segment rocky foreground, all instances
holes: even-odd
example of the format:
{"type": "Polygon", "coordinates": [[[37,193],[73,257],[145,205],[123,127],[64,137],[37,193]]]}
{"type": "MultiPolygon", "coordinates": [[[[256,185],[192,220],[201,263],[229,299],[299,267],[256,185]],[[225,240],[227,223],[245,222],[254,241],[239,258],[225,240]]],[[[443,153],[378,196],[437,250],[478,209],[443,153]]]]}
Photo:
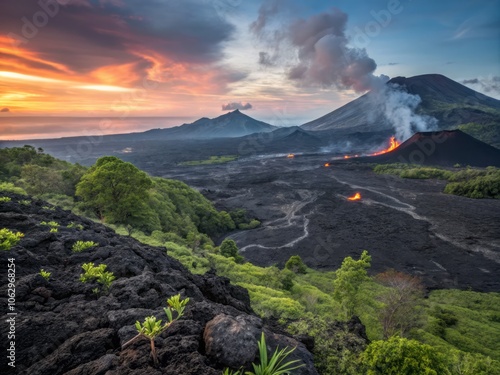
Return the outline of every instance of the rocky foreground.
{"type": "MultiPolygon", "coordinates": [[[[1,194],[12,198],[11,202],[0,202],[0,227],[24,233],[24,239],[9,251],[0,252],[3,271],[0,304],[7,308],[7,259],[14,259],[16,283],[15,292],[15,369],[9,365],[3,350],[0,372],[35,375],[121,374],[219,375],[225,367],[249,366],[257,357],[257,338],[265,331],[269,351],[279,347],[297,347],[289,359],[299,359],[305,365],[295,373],[309,375],[316,374],[311,354],[303,343],[268,326],[252,312],[248,293],[245,289],[230,284],[229,280],[209,273],[202,276],[191,274],[177,261],[167,255],[165,249],[146,246],[131,238],[119,236],[111,229],[57,208],[49,208],[46,202],[34,200],[27,202],[25,197],[12,194],[1,194]],[[134,324],[152,314],[165,321],[166,298],[178,294],[191,298],[184,316],[169,327],[155,340],[160,366],[155,368],[151,357],[149,339],[141,338],[122,350],[122,345],[137,334],[134,324]],[[94,293],[97,283],[83,283],[79,281],[83,263],[105,264],[116,277],[108,292],[94,293]],[[77,254],[71,250],[77,240],[98,242],[98,246],[77,254]],[[59,225],[58,232],[50,232],[49,226],[41,225],[42,221],[56,221],[59,225]],[[39,273],[41,268],[52,273],[49,280],[44,279],[39,273]],[[83,228],[66,228],[72,223],[83,228]]],[[[1,336],[4,344],[11,326],[4,321],[8,316],[4,314],[1,336]]]]}

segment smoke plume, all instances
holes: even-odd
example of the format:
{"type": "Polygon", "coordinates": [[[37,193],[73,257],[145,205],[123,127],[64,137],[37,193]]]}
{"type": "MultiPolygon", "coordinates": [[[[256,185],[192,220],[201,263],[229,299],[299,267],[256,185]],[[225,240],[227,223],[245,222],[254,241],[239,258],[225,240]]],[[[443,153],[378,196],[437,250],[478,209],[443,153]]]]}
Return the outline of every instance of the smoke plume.
{"type": "Polygon", "coordinates": [[[250,29],[259,40],[263,41],[269,51],[260,51],[259,61],[262,65],[270,66],[283,59],[283,55],[288,53],[285,65],[287,78],[301,86],[344,89],[362,93],[370,90],[384,106],[383,114],[394,127],[401,141],[411,136],[412,129],[426,130],[430,124],[426,124],[427,118],[417,115],[413,112],[420,102],[419,97],[387,84],[389,77],[382,75],[374,75],[377,65],[364,48],[352,47],[346,32],[348,15],[337,8],[306,18],[289,19],[285,24],[274,27],[274,18],[279,14],[281,0],[268,0],[260,7],[258,19],[251,24],[250,29]]]}
{"type": "Polygon", "coordinates": [[[415,132],[435,130],[437,127],[437,119],[426,115],[418,115],[415,111],[421,101],[420,96],[411,94],[407,92],[400,86],[396,84],[389,83],[384,87],[376,97],[380,102],[380,108],[382,108],[384,117],[389,121],[394,129],[396,138],[401,141],[408,140],[415,132]]]}

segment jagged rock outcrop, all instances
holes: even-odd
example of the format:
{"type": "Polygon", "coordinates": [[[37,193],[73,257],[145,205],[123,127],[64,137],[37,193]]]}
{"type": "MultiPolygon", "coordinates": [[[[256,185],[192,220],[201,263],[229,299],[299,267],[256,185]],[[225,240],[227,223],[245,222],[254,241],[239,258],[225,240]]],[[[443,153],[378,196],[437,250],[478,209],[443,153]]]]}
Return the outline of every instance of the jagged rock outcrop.
{"type": "MultiPolygon", "coordinates": [[[[230,284],[229,280],[209,273],[203,276],[191,274],[177,261],[167,255],[164,249],[144,245],[131,238],[120,236],[108,228],[37,200],[19,203],[28,198],[18,195],[1,193],[12,198],[11,202],[0,202],[0,227],[25,233],[24,239],[10,250],[0,252],[1,263],[5,266],[9,258],[14,259],[16,275],[15,311],[17,315],[15,329],[16,369],[11,368],[2,360],[0,370],[2,374],[16,373],[22,375],[96,374],[117,375],[165,374],[176,375],[219,375],[225,365],[217,355],[208,355],[204,336],[207,332],[207,323],[222,318],[252,322],[254,336],[264,329],[268,338],[268,346],[271,351],[277,346],[298,346],[293,355],[306,364],[297,374],[317,374],[312,363],[312,356],[302,344],[293,338],[274,332],[268,328],[252,313],[248,292],[244,289],[230,284]],[[153,314],[163,320],[167,298],[178,293],[191,299],[183,317],[174,323],[155,340],[160,367],[154,369],[150,354],[150,344],[148,339],[139,339],[122,349],[122,345],[137,334],[133,323],[153,314]],[[96,294],[93,290],[97,284],[80,282],[81,265],[88,262],[106,264],[116,277],[108,292],[96,294]],[[77,240],[98,242],[98,246],[76,254],[70,249],[77,240]],[[60,225],[57,233],[51,233],[48,226],[39,225],[43,221],[55,221],[60,225]],[[41,268],[52,273],[48,282],[39,273],[41,268]],[[66,227],[72,223],[83,226],[82,230],[66,227]]],[[[211,330],[211,338],[217,342],[232,336],[231,332],[211,330]]],[[[7,306],[7,277],[2,277],[0,304],[7,306]]],[[[7,325],[2,323],[1,336],[7,337],[7,325]]],[[[231,340],[234,349],[245,341],[231,340]]]]}

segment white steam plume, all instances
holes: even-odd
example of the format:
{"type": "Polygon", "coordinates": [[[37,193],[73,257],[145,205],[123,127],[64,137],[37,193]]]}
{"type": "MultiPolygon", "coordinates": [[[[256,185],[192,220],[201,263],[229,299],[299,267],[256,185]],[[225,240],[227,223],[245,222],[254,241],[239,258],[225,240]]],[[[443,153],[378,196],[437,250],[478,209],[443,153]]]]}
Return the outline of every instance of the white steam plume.
{"type": "Polygon", "coordinates": [[[306,18],[293,18],[273,29],[274,20],[284,8],[282,0],[267,0],[260,6],[258,19],[251,24],[250,29],[267,47],[269,51],[261,51],[259,60],[262,65],[273,66],[288,53],[292,52],[284,65],[287,67],[287,77],[301,86],[334,87],[341,89],[350,89],[360,93],[371,90],[379,104],[378,108],[383,108],[382,113],[393,126],[399,140],[406,140],[415,131],[431,130],[437,120],[415,114],[415,110],[421,100],[419,96],[408,93],[396,86],[386,85],[389,77],[382,75],[374,75],[377,65],[375,61],[369,57],[365,49],[350,46],[346,31],[348,15],[337,8],[306,18]]]}
{"type": "Polygon", "coordinates": [[[437,126],[437,120],[430,116],[417,114],[415,111],[421,101],[420,96],[408,93],[400,85],[389,83],[386,87],[377,93],[377,98],[380,102],[384,117],[390,122],[394,129],[396,138],[400,141],[404,141],[411,137],[415,132],[436,130],[437,126]]]}

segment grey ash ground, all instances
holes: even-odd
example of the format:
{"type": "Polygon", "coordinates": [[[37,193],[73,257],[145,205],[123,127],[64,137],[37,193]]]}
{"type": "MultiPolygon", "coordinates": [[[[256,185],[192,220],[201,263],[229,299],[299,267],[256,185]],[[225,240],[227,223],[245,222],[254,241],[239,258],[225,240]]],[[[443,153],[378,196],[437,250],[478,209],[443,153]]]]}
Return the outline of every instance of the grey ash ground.
{"type": "Polygon", "coordinates": [[[476,200],[442,193],[445,182],[434,180],[413,180],[375,174],[367,164],[339,161],[325,168],[326,156],[312,155],[292,158],[278,157],[243,159],[228,164],[211,166],[155,168],[151,173],[181,180],[201,190],[220,207],[226,209],[245,208],[262,222],[262,227],[253,230],[236,232],[228,236],[236,241],[246,259],[258,265],[284,264],[291,255],[300,255],[308,266],[318,269],[337,269],[346,255],[358,257],[363,249],[367,249],[373,258],[371,272],[376,273],[391,268],[421,276],[429,288],[469,288],[480,291],[500,291],[500,200],[476,200]],[[353,202],[346,199],[358,191],[362,195],[362,200],[353,202]]]}

